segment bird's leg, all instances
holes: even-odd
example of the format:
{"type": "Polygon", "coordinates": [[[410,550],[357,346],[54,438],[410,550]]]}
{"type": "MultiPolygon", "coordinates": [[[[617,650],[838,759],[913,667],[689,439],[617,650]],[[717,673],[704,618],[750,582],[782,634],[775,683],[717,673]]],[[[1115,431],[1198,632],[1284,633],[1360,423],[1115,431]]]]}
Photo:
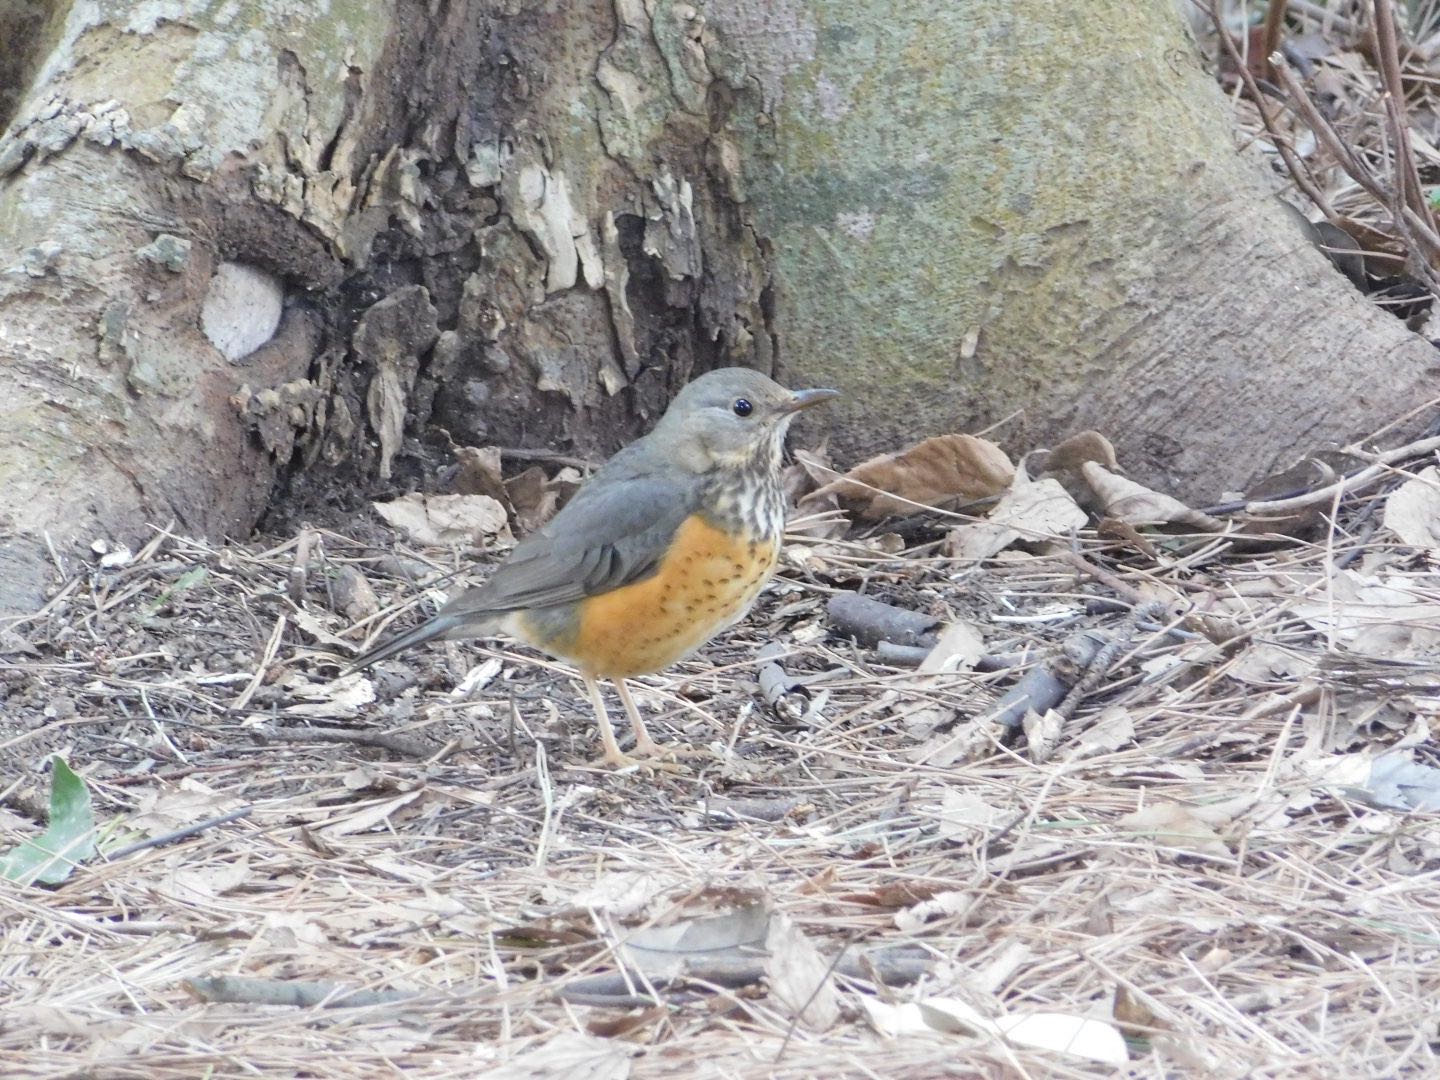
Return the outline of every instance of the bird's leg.
{"type": "MultiPolygon", "coordinates": [[[[663,746],[652,739],[624,680],[617,678],[613,680],[631,723],[635,734],[635,753],[637,757],[674,759],[684,757],[704,756],[705,752],[682,744],[668,743],[663,746]]],[[[655,769],[684,771],[669,764],[654,764],[655,769]]]]}
{"type": "Polygon", "coordinates": [[[635,736],[635,755],[651,757],[663,755],[664,751],[651,737],[623,678],[614,678],[614,683],[630,722],[635,736]]]}
{"type": "Polygon", "coordinates": [[[623,767],[634,763],[632,759],[623,753],[618,746],[599,684],[591,675],[582,672],[582,678],[595,712],[603,749],[603,762],[618,767],[623,767]]]}

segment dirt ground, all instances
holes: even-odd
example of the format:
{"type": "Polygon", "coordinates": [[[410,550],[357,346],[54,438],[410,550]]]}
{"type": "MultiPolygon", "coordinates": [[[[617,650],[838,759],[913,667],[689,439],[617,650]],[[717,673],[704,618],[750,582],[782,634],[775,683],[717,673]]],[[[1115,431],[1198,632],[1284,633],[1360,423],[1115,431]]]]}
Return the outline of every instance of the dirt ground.
{"type": "Polygon", "coordinates": [[[166,534],[117,566],[68,567],[46,612],[7,631],[0,666],[0,849],[34,836],[45,819],[50,756],[61,755],[91,788],[102,852],[55,888],[0,882],[0,1054],[6,1077],[428,1077],[1434,1076],[1440,1066],[1440,830],[1431,807],[1440,585],[1431,558],[1378,527],[1379,494],[1309,540],[1249,545],[1233,537],[1173,537],[1143,550],[1094,536],[1011,549],[977,564],[940,557],[935,534],[790,544],[782,573],[744,623],[671,672],[637,682],[637,696],[656,736],[689,746],[676,771],[615,773],[595,766],[595,727],[580,686],[563,668],[503,642],[433,645],[340,681],[336,662],[389,619],[408,626],[471,560],[440,552],[405,552],[372,526],[220,547],[166,534]],[[934,617],[941,631],[921,670],[839,634],[825,605],[848,591],[934,617]],[[1012,726],[995,716],[1007,690],[1045,710],[1045,673],[1077,692],[1056,710],[1012,726]],[[354,624],[355,570],[375,586],[379,608],[354,624]],[[1376,760],[1407,766],[1387,787],[1376,760]]]}

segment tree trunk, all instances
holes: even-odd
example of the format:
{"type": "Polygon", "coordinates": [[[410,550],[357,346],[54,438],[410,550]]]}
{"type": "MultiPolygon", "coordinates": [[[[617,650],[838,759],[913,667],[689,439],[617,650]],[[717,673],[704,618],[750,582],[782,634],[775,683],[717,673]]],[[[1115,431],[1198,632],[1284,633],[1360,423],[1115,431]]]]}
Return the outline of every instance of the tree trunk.
{"type": "Polygon", "coordinates": [[[512,0],[434,5],[401,0],[389,5],[207,4],[73,7],[22,25],[27,51],[0,74],[0,103],[17,102],[0,147],[0,236],[13,257],[0,279],[1,608],[34,607],[52,556],[69,560],[100,536],[135,543],[150,523],[211,535],[248,529],[282,485],[292,513],[314,512],[373,475],[408,485],[433,466],[426,435],[438,425],[457,441],[607,454],[638,431],[692,373],[737,362],[846,392],[834,431],[841,454],[860,454],[1025,409],[1024,445],[1088,425],[1110,433],[1130,467],[1194,495],[1239,484],[1303,447],[1365,430],[1416,402],[1431,349],[1363,301],[1272,209],[1255,163],[1233,153],[1219,95],[1200,69],[1168,0],[899,6],[871,0],[617,0],[609,7],[512,0]]]}

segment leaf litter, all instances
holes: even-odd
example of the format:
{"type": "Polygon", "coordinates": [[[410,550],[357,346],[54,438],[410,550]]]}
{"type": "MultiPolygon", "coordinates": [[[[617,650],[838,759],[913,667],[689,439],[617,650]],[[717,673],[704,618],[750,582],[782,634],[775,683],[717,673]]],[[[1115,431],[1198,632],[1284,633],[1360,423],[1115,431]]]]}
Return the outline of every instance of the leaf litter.
{"type": "MultiPolygon", "coordinates": [[[[985,527],[898,494],[908,524],[868,519],[805,538],[751,617],[696,658],[635,685],[639,705],[658,729],[703,751],[685,773],[646,776],[593,769],[593,728],[583,693],[561,667],[504,642],[436,645],[354,677],[336,679],[345,648],[484,571],[498,544],[474,557],[475,532],[450,547],[318,531],[270,545],[218,546],[164,532],[121,567],[99,560],[59,584],[42,616],[9,627],[25,643],[0,666],[1,848],[44,838],[49,761],[62,753],[91,799],[92,828],[114,836],[53,884],[0,884],[6,935],[0,944],[7,1077],[1433,1074],[1439,1032],[1430,1005],[1440,988],[1440,753],[1431,731],[1440,699],[1432,600],[1440,586],[1404,467],[1341,501],[1333,529],[1295,537],[1137,514],[1128,532],[1095,524],[1109,506],[1069,493],[1103,445],[1030,479],[1019,469],[997,499],[971,511],[1007,515],[1006,489],[1046,483],[1047,501],[1071,498],[1077,516],[1004,519],[1018,535],[986,556],[947,556],[960,534],[985,527]]],[[[792,479],[792,499],[829,481],[819,465],[792,479]]]]}

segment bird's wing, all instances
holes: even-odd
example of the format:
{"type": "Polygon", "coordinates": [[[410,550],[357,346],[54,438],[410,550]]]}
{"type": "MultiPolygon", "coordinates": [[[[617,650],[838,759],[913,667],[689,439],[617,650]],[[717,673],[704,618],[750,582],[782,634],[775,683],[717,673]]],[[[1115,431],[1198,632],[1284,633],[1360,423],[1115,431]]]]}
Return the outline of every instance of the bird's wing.
{"type": "Polygon", "coordinates": [[[698,494],[693,474],[678,475],[668,461],[663,472],[638,468],[621,454],[610,460],[545,527],[523,540],[486,582],[455,597],[442,608],[437,617],[507,612],[568,603],[624,586],[653,572],[682,522],[698,507],[698,494]]]}

